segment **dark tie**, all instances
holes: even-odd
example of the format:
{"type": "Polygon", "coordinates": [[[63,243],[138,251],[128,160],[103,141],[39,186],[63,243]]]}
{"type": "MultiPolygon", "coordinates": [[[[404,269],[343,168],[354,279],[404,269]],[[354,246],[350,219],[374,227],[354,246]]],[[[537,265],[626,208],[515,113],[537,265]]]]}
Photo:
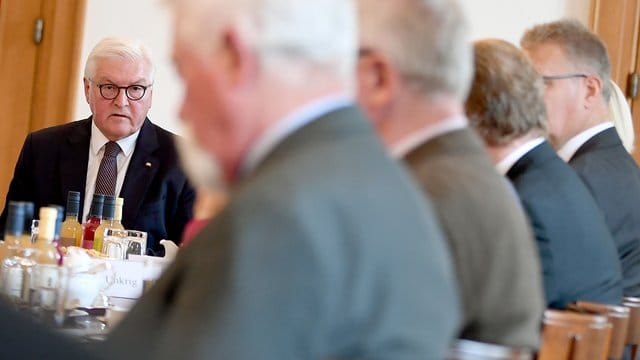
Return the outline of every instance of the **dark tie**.
{"type": "Polygon", "coordinates": [[[110,141],[105,146],[104,154],[100,164],[96,180],[95,189],[95,194],[111,195],[115,195],[116,182],[117,178],[117,156],[121,149],[116,142],[110,141]]]}

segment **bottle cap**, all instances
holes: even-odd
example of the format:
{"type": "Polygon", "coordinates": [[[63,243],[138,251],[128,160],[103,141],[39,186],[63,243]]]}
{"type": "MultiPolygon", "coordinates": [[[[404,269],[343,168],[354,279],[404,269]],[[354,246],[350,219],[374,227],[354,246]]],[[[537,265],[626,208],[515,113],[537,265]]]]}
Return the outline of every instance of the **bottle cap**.
{"type": "Polygon", "coordinates": [[[76,191],[70,191],[68,192],[67,203],[67,215],[76,215],[79,213],[80,193],[76,191]]]}
{"type": "Polygon", "coordinates": [[[39,223],[38,238],[42,238],[48,241],[54,239],[55,229],[55,225],[57,217],[57,209],[50,207],[42,207],[39,211],[39,223]]]}
{"type": "Polygon", "coordinates": [[[24,224],[24,219],[25,215],[23,203],[20,202],[10,201],[8,205],[8,213],[6,225],[5,230],[5,237],[7,235],[20,236],[23,230],[24,224]]]}
{"type": "Polygon", "coordinates": [[[92,217],[96,217],[101,218],[102,216],[104,199],[104,195],[100,194],[94,194],[93,197],[90,209],[89,216],[92,217]]]}

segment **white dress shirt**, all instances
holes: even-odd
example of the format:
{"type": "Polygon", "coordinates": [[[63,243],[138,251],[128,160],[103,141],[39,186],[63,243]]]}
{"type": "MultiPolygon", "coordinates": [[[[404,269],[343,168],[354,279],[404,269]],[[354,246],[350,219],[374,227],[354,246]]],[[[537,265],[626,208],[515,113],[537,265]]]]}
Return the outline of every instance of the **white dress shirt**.
{"type": "Polygon", "coordinates": [[[508,155],[496,164],[497,171],[504,176],[511,168],[514,164],[529,152],[546,140],[542,137],[537,137],[526,142],[518,147],[508,155]]]}
{"type": "Polygon", "coordinates": [[[257,165],[282,141],[288,136],[300,128],[317,119],[323,115],[340,108],[353,104],[354,100],[346,94],[339,94],[331,96],[323,97],[304,105],[286,116],[280,121],[266,131],[250,148],[244,160],[241,170],[241,174],[245,175],[254,170],[257,165]]]}
{"type": "Polygon", "coordinates": [[[566,163],[570,160],[578,149],[585,143],[593,137],[601,132],[610,128],[615,125],[611,122],[604,122],[606,123],[599,124],[595,126],[583,131],[572,138],[563,145],[558,152],[558,154],[566,163]]]}
{"type": "MultiPolygon", "coordinates": [[[[91,202],[93,197],[97,175],[102,158],[104,154],[104,150],[105,146],[109,141],[101,132],[92,121],[91,130],[91,134],[85,191],[85,198],[81,222],[85,221],[90,209],[91,202]]],[[[138,131],[123,139],[116,141],[121,150],[117,157],[117,177],[115,194],[118,195],[121,190],[128,167],[134,151],[139,132],[138,131]]]]}
{"type": "Polygon", "coordinates": [[[410,152],[422,144],[434,138],[456,130],[459,130],[467,127],[468,122],[465,116],[455,116],[439,122],[431,126],[426,127],[407,136],[400,140],[399,142],[392,146],[391,153],[394,158],[398,159],[402,158],[410,152]]]}

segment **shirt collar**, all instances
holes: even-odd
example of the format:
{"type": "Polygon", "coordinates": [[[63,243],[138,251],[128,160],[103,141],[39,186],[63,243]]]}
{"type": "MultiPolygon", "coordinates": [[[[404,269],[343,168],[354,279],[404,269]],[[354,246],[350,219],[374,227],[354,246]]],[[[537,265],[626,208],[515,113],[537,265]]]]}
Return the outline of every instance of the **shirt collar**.
{"type": "MultiPolygon", "coordinates": [[[[110,141],[104,135],[97,127],[92,120],[91,131],[90,148],[93,156],[97,156],[99,152],[103,147],[103,146],[110,141]]],[[[120,147],[125,156],[129,156],[134,151],[136,142],[140,132],[140,129],[134,133],[125,138],[121,139],[116,142],[120,147]]]]}
{"type": "Polygon", "coordinates": [[[404,137],[396,144],[392,146],[391,152],[394,158],[401,158],[422,144],[434,138],[456,130],[462,129],[466,127],[468,123],[466,117],[461,115],[448,118],[433,125],[427,126],[404,137]]]}
{"type": "Polygon", "coordinates": [[[268,129],[263,134],[250,148],[241,167],[241,174],[246,174],[255,169],[259,162],[265,158],[282,140],[297,130],[317,119],[323,115],[337,109],[351,105],[354,101],[349,95],[342,93],[334,95],[323,97],[310,102],[285,116],[284,118],[268,129]]]}
{"type": "Polygon", "coordinates": [[[610,128],[615,125],[611,122],[605,122],[592,127],[588,129],[583,131],[572,138],[563,145],[558,151],[558,155],[566,162],[570,160],[580,147],[590,139],[601,132],[610,128]]]}
{"type": "Polygon", "coordinates": [[[537,137],[526,142],[518,147],[495,165],[499,173],[505,176],[507,173],[515,163],[529,152],[540,144],[546,140],[542,137],[537,137]]]}

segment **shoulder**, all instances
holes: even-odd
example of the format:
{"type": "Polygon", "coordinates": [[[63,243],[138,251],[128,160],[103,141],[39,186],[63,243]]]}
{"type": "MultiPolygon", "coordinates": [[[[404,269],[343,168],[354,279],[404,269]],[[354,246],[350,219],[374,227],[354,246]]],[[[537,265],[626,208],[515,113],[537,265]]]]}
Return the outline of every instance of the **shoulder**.
{"type": "Polygon", "coordinates": [[[34,141],[59,142],[63,137],[77,133],[82,133],[86,132],[90,136],[90,118],[87,119],[79,120],[34,131],[28,136],[34,141]]]}

